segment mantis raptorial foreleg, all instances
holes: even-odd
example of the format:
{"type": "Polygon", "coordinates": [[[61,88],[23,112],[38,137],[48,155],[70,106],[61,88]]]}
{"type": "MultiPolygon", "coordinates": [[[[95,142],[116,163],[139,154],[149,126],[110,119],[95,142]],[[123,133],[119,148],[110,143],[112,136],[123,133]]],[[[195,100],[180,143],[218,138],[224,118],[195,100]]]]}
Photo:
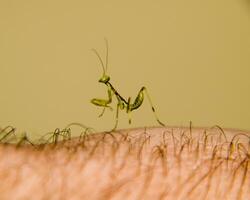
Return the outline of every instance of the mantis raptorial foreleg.
{"type": "Polygon", "coordinates": [[[106,108],[110,108],[112,111],[112,107],[109,106],[109,105],[112,101],[112,91],[109,87],[108,90],[108,97],[107,101],[106,99],[101,99],[95,98],[91,100],[91,104],[92,103],[97,106],[103,107],[103,109],[100,115],[98,116],[101,117],[104,113],[106,108]]]}

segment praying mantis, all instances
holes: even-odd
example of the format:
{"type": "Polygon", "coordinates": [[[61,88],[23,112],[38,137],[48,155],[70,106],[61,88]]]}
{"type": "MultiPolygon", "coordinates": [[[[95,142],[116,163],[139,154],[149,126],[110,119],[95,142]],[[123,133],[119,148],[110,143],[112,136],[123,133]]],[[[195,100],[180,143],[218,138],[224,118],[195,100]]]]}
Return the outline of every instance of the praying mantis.
{"type": "Polygon", "coordinates": [[[92,98],[91,103],[97,106],[102,107],[104,108],[99,116],[100,117],[102,117],[104,113],[106,108],[112,109],[113,108],[109,105],[112,103],[113,97],[114,96],[115,96],[117,101],[116,112],[116,119],[114,127],[112,130],[116,129],[118,124],[119,110],[126,110],[126,112],[129,116],[129,124],[131,124],[131,120],[130,113],[135,110],[141,107],[142,104],[144,100],[144,92],[145,94],[148,99],[156,120],[161,126],[165,126],[165,124],[160,121],[157,115],[146,87],[143,86],[138,93],[138,94],[133,102],[131,101],[131,97],[128,97],[127,101],[125,98],[121,96],[111,83],[110,80],[110,76],[107,75],[108,64],[108,60],[109,52],[108,43],[107,39],[105,39],[106,47],[106,55],[105,66],[104,68],[104,63],[100,55],[95,48],[91,50],[95,53],[99,60],[103,70],[103,74],[99,80],[99,82],[106,85],[107,87],[108,99],[104,99],[92,98]]]}

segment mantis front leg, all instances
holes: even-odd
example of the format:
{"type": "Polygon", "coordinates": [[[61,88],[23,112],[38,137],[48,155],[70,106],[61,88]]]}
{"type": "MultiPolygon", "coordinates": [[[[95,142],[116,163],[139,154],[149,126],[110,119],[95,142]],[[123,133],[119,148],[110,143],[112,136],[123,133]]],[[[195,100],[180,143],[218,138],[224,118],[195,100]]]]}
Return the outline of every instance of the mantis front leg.
{"type": "Polygon", "coordinates": [[[91,103],[97,106],[103,107],[103,110],[99,116],[100,118],[104,113],[106,108],[110,108],[112,111],[112,107],[109,106],[109,105],[112,101],[112,94],[113,94],[111,89],[112,88],[108,87],[108,97],[107,101],[106,99],[101,99],[95,98],[91,100],[91,103]]]}

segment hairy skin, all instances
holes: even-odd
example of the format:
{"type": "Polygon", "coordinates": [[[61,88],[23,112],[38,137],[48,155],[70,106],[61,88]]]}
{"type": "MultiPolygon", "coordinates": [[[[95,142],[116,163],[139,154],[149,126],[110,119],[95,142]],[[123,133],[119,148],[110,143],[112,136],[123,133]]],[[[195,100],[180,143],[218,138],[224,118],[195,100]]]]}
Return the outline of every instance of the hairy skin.
{"type": "Polygon", "coordinates": [[[194,200],[198,199],[215,200],[223,199],[245,200],[250,198],[250,132],[233,130],[223,130],[218,126],[211,128],[193,128],[189,127],[153,128],[144,128],[123,130],[112,132],[85,135],[79,138],[39,146],[0,144],[0,178],[1,182],[0,193],[0,199],[47,199],[86,199],[97,200],[116,199],[143,200],[152,199],[185,200],[190,199],[194,200]]]}

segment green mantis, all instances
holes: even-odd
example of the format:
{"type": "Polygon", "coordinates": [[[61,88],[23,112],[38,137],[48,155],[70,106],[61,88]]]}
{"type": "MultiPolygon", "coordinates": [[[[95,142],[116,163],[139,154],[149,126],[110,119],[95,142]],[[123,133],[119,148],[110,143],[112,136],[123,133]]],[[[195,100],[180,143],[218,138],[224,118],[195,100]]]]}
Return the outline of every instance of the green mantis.
{"type": "Polygon", "coordinates": [[[125,110],[129,116],[129,124],[131,124],[131,120],[130,113],[135,110],[139,108],[142,104],[144,100],[144,94],[145,92],[147,98],[148,98],[150,104],[156,120],[161,126],[165,126],[159,119],[157,116],[155,109],[153,105],[150,97],[146,88],[146,87],[143,86],[140,90],[137,96],[133,102],[131,101],[131,97],[130,97],[126,100],[125,98],[121,96],[111,83],[110,80],[110,76],[107,75],[108,63],[108,42],[105,38],[106,46],[106,60],[105,67],[101,57],[95,48],[91,50],[95,53],[99,60],[103,70],[103,74],[101,78],[100,77],[99,82],[105,84],[107,87],[108,99],[101,99],[95,98],[91,100],[91,103],[97,106],[103,107],[103,109],[99,117],[103,116],[104,113],[106,108],[112,109],[113,108],[109,105],[112,103],[112,99],[115,94],[115,96],[117,101],[116,112],[116,119],[114,128],[112,130],[116,129],[118,124],[119,110],[125,110]]]}

